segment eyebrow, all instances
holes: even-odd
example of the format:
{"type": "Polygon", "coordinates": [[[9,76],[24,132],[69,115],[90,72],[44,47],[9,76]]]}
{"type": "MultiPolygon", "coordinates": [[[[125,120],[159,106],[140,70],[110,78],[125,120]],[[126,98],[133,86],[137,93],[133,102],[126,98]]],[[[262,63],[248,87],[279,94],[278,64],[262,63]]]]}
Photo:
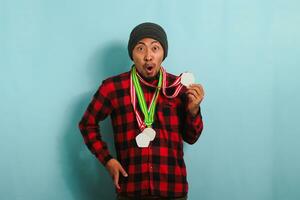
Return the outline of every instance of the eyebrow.
{"type": "MultiPolygon", "coordinates": [[[[146,45],[144,42],[139,41],[137,44],[141,44],[146,45]]],[[[155,40],[151,42],[151,44],[155,43],[159,43],[157,42],[159,41],[155,40]]]]}

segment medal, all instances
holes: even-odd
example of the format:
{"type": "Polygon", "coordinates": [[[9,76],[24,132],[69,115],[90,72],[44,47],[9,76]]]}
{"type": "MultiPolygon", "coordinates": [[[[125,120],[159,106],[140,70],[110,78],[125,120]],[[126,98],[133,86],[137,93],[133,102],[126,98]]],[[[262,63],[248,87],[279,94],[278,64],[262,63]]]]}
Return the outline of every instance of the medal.
{"type": "Polygon", "coordinates": [[[130,84],[131,100],[136,116],[139,127],[142,131],[142,133],[138,134],[135,139],[136,139],[137,146],[141,148],[150,146],[149,145],[150,141],[153,141],[155,137],[156,133],[151,127],[152,124],[154,120],[154,116],[157,99],[159,95],[159,92],[161,88],[163,76],[161,69],[160,72],[159,80],[154,94],[151,101],[149,108],[147,108],[147,106],[142,89],[139,82],[137,75],[135,66],[133,66],[131,74],[130,84]],[[144,115],[144,120],[143,122],[139,114],[136,109],[136,95],[142,112],[144,115]]]}
{"type": "Polygon", "coordinates": [[[143,133],[138,134],[135,139],[136,139],[136,144],[137,142],[138,147],[142,148],[144,147],[148,147],[151,140],[152,141],[153,141],[155,137],[156,133],[154,129],[148,127],[146,128],[141,132],[143,133]]]}
{"type": "Polygon", "coordinates": [[[145,128],[141,134],[143,134],[147,135],[150,139],[150,141],[153,141],[155,137],[156,133],[155,130],[149,127],[145,128]]]}
{"type": "Polygon", "coordinates": [[[195,78],[193,74],[189,72],[182,73],[180,76],[179,75],[171,85],[170,83],[168,87],[166,81],[166,72],[164,68],[162,68],[163,74],[163,82],[162,91],[165,97],[169,98],[171,99],[176,97],[184,86],[187,87],[195,82],[195,78]],[[175,90],[173,94],[171,95],[167,95],[166,90],[166,88],[175,88],[175,90]]]}
{"type": "Polygon", "coordinates": [[[195,82],[195,79],[193,74],[189,72],[185,72],[187,73],[183,73],[181,77],[181,84],[187,87],[195,82]]]}
{"type": "Polygon", "coordinates": [[[135,139],[138,147],[142,148],[147,147],[148,147],[150,142],[150,138],[145,134],[143,132],[139,134],[138,134],[135,139]]]}
{"type": "Polygon", "coordinates": [[[144,147],[148,147],[150,143],[150,142],[154,140],[156,134],[154,129],[147,127],[149,128],[146,128],[139,134],[135,137],[136,145],[137,143],[138,147],[142,148],[144,147]]]}

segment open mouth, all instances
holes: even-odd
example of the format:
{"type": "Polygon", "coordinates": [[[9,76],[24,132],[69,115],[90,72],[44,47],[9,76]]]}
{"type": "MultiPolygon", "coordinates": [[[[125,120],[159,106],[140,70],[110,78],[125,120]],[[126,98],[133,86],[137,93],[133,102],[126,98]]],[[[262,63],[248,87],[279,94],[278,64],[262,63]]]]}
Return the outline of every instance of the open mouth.
{"type": "Polygon", "coordinates": [[[144,66],[147,72],[150,73],[153,71],[155,65],[153,64],[145,64],[144,66]]]}

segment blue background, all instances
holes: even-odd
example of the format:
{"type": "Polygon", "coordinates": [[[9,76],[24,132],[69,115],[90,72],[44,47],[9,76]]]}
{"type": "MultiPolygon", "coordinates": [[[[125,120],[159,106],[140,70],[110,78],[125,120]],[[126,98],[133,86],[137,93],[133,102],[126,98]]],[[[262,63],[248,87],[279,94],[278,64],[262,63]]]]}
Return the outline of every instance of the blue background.
{"type": "MultiPolygon", "coordinates": [[[[143,1],[137,0],[126,1],[40,0],[0,0],[0,91],[1,95],[0,114],[1,137],[0,142],[0,200],[50,200],[54,199],[75,200],[93,200],[100,199],[109,200],[114,198],[114,188],[109,176],[105,169],[86,148],[77,126],[79,120],[102,80],[110,76],[129,70],[131,64],[126,47],[130,32],[134,26],[142,22],[149,21],[158,23],[164,27],[168,35],[169,43],[169,54],[163,65],[170,73],[179,74],[184,71],[192,71],[196,76],[197,82],[203,84],[207,95],[202,104],[202,109],[205,126],[203,134],[195,145],[185,145],[185,158],[188,170],[188,179],[190,184],[189,199],[218,200],[300,200],[300,167],[299,150],[300,130],[299,126],[300,98],[299,88],[300,40],[300,0],[209,0],[180,1],[164,0],[143,1]]],[[[109,118],[101,124],[104,137],[113,153],[112,131],[109,118]]]]}

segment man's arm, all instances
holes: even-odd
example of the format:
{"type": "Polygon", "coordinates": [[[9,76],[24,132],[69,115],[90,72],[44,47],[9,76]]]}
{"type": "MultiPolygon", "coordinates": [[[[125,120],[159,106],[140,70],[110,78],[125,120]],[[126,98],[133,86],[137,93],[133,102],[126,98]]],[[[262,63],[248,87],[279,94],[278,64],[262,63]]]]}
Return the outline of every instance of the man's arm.
{"type": "Polygon", "coordinates": [[[186,112],[184,128],[184,132],[182,136],[184,141],[190,144],[194,144],[197,141],[201,134],[203,129],[203,124],[200,106],[199,109],[198,113],[194,116],[188,112],[186,112]]]}
{"type": "Polygon", "coordinates": [[[203,124],[201,112],[200,105],[204,97],[204,91],[202,86],[198,84],[192,84],[192,85],[188,87],[186,92],[187,98],[186,111],[184,129],[183,140],[190,144],[192,144],[196,142],[200,136],[202,132],[203,128],[203,124]]]}
{"type": "Polygon", "coordinates": [[[111,114],[113,107],[111,104],[111,100],[109,94],[113,90],[112,85],[106,85],[104,81],[102,84],[94,95],[92,100],[88,106],[79,124],[79,128],[84,139],[85,143],[89,149],[106,168],[112,178],[115,185],[117,189],[120,189],[119,182],[119,173],[126,177],[128,176],[126,172],[118,161],[111,156],[107,147],[107,145],[101,138],[99,122],[100,121],[104,120],[107,116],[111,114]]]}
{"type": "Polygon", "coordinates": [[[85,143],[90,151],[94,154],[101,163],[105,166],[108,161],[112,158],[107,147],[107,145],[101,138],[99,122],[105,119],[112,111],[112,106],[109,97],[109,91],[103,81],[103,83],[94,95],[92,100],[88,106],[79,124],[79,128],[82,135],[85,143]]]}

